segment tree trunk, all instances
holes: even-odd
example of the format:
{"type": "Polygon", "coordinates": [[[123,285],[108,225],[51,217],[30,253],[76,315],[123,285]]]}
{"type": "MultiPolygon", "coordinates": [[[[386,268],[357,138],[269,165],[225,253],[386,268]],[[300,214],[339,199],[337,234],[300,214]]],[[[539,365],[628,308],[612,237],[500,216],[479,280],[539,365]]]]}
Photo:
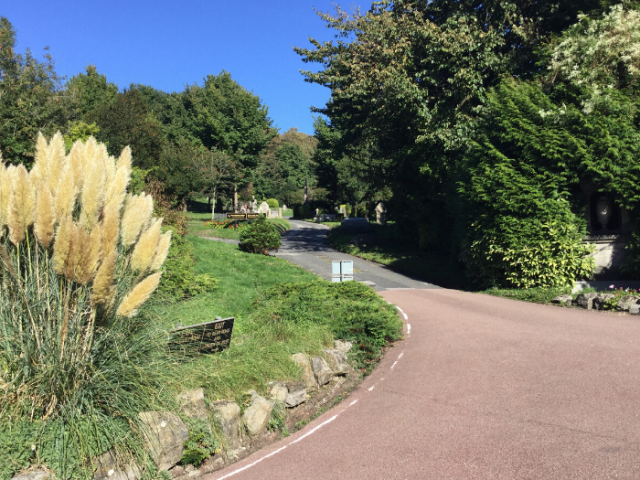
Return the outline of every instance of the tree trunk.
{"type": "Polygon", "coordinates": [[[212,201],[213,199],[212,208],[212,220],[215,220],[215,216],[216,198],[216,192],[217,188],[214,188],[213,192],[212,201]]]}

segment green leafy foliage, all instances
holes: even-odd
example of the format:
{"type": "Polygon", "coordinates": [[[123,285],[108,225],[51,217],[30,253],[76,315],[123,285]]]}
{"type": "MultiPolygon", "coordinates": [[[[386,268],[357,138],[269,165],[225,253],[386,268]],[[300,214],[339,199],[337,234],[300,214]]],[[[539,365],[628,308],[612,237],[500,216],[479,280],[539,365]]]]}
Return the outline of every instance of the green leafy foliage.
{"type": "Polygon", "coordinates": [[[278,200],[273,198],[270,198],[266,200],[267,203],[271,209],[275,209],[279,208],[279,204],[278,200]]]}
{"type": "Polygon", "coordinates": [[[184,443],[184,448],[183,455],[181,459],[181,464],[185,465],[190,464],[198,466],[205,460],[211,456],[215,451],[217,447],[217,442],[213,436],[209,426],[205,421],[184,416],[183,419],[187,424],[189,428],[189,437],[184,443]]]}
{"type": "Polygon", "coordinates": [[[261,215],[258,219],[245,228],[240,235],[240,247],[245,251],[252,253],[265,253],[269,250],[280,248],[281,243],[280,233],[277,228],[271,223],[267,221],[266,217],[261,215]]]}

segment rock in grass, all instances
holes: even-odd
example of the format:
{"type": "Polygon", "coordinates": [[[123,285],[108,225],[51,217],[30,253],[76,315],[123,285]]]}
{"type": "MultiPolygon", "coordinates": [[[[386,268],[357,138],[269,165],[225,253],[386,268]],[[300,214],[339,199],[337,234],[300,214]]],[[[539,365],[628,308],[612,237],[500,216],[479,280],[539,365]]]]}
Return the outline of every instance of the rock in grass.
{"type": "Polygon", "coordinates": [[[298,353],[291,356],[293,360],[301,368],[302,372],[302,379],[305,384],[306,388],[314,389],[317,388],[317,384],[315,376],[308,358],[304,353],[298,353]]]}
{"type": "Polygon", "coordinates": [[[604,309],[604,307],[607,301],[611,299],[615,298],[616,294],[598,294],[593,300],[593,308],[600,310],[604,309]]]}
{"type": "Polygon", "coordinates": [[[334,349],[337,350],[347,353],[352,349],[353,344],[351,341],[339,340],[335,340],[334,343],[334,349]]]}
{"type": "Polygon", "coordinates": [[[250,436],[255,436],[262,432],[267,426],[270,419],[274,403],[257,394],[253,394],[251,405],[244,411],[243,420],[245,425],[250,436]]]}
{"type": "Polygon", "coordinates": [[[209,419],[205,402],[203,388],[192,390],[184,392],[177,397],[177,401],[180,406],[180,411],[189,417],[203,420],[207,422],[209,419]]]}
{"type": "Polygon", "coordinates": [[[177,415],[170,412],[140,412],[139,414],[143,428],[143,435],[152,459],[157,466],[159,470],[167,470],[174,466],[181,460],[184,449],[184,443],[189,437],[189,432],[188,428],[177,415]]]}
{"type": "Polygon", "coordinates": [[[346,375],[352,372],[354,370],[348,362],[346,353],[342,351],[338,350],[324,350],[328,364],[332,371],[337,375],[346,375]]]}
{"type": "Polygon", "coordinates": [[[173,480],[200,480],[202,477],[202,472],[198,469],[197,469],[192,465],[188,465],[184,466],[176,466],[168,472],[172,475],[173,480]]]}
{"type": "Polygon", "coordinates": [[[587,293],[585,294],[579,294],[576,298],[576,304],[581,307],[590,310],[593,308],[593,303],[594,299],[599,295],[595,293],[587,293]]]}
{"type": "Polygon", "coordinates": [[[314,373],[316,377],[317,381],[320,386],[324,385],[331,381],[334,375],[334,373],[328,365],[326,361],[321,357],[311,357],[311,365],[314,373]]]}
{"type": "Polygon", "coordinates": [[[143,474],[133,459],[126,460],[118,457],[114,449],[112,449],[94,459],[94,463],[97,467],[94,473],[94,480],[138,480],[143,474]]]}
{"type": "Polygon", "coordinates": [[[640,313],[640,304],[631,304],[629,308],[629,313],[633,315],[639,315],[640,313]]]}
{"type": "Polygon", "coordinates": [[[47,472],[43,471],[35,471],[33,472],[23,473],[11,478],[11,480],[48,480],[53,478],[53,475],[47,472]]]}
{"type": "Polygon", "coordinates": [[[269,399],[276,401],[285,402],[287,397],[288,392],[288,388],[284,383],[280,382],[269,382],[267,385],[269,393],[269,399]]]}
{"type": "Polygon", "coordinates": [[[566,306],[571,306],[573,299],[572,295],[562,295],[555,297],[551,302],[551,303],[566,306]]]}
{"type": "Polygon", "coordinates": [[[242,430],[241,409],[235,402],[229,401],[219,401],[210,403],[214,413],[214,417],[226,438],[230,448],[236,448],[242,444],[242,430]]]}
{"type": "Polygon", "coordinates": [[[630,311],[630,307],[639,303],[640,301],[640,297],[632,295],[625,295],[620,298],[615,308],[619,311],[630,311]]]}
{"type": "Polygon", "coordinates": [[[295,407],[305,402],[307,397],[306,396],[307,392],[303,382],[292,382],[287,384],[288,389],[288,393],[285,402],[286,407],[291,408],[295,407]]]}

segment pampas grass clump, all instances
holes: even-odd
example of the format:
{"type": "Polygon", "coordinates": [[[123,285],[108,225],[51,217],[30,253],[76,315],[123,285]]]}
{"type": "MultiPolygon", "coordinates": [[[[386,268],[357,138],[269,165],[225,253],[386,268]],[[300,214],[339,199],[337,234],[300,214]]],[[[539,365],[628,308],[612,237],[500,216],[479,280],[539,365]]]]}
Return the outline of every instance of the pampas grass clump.
{"type": "MultiPolygon", "coordinates": [[[[6,166],[0,161],[0,423],[9,418],[26,418],[43,421],[88,414],[99,424],[115,417],[132,419],[153,400],[153,375],[140,362],[152,362],[156,345],[146,322],[136,315],[158,286],[170,243],[171,232],[161,233],[162,219],[152,219],[153,203],[151,196],[127,194],[132,167],[131,150],[127,147],[117,160],[108,155],[106,148],[92,137],[84,143],[78,140],[66,156],[62,136],[59,132],[49,142],[40,134],[37,140],[34,166],[30,172],[22,166],[6,166]]],[[[83,442],[78,440],[72,448],[82,449],[83,442]]]]}

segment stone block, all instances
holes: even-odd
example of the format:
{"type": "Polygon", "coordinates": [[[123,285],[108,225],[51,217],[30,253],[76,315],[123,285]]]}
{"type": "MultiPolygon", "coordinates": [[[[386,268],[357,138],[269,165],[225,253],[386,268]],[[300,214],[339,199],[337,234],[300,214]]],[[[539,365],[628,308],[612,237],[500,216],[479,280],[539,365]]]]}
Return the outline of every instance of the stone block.
{"type": "Polygon", "coordinates": [[[96,467],[94,474],[94,480],[138,480],[143,474],[133,459],[126,459],[118,458],[115,451],[112,449],[94,459],[94,464],[96,467]]]}
{"type": "Polygon", "coordinates": [[[304,353],[299,353],[292,355],[293,361],[301,368],[302,372],[302,379],[305,384],[306,388],[313,389],[317,388],[317,384],[315,376],[312,368],[308,358],[304,353]]]}
{"type": "Polygon", "coordinates": [[[179,462],[182,457],[184,449],[184,443],[189,437],[189,432],[188,428],[177,415],[170,412],[152,412],[139,412],[139,417],[142,422],[143,435],[152,459],[157,466],[159,470],[168,470],[179,462]]]}
{"type": "Polygon", "coordinates": [[[250,436],[255,436],[262,432],[267,427],[272,411],[274,404],[273,402],[267,400],[254,392],[251,404],[244,412],[243,419],[245,425],[250,436]]]}
{"type": "Polygon", "coordinates": [[[573,301],[573,299],[572,295],[562,295],[555,297],[551,302],[551,303],[566,306],[571,306],[573,301]]]}
{"type": "Polygon", "coordinates": [[[353,372],[353,368],[351,366],[348,362],[347,356],[345,352],[338,350],[324,350],[328,364],[332,371],[337,375],[345,375],[353,372]]]}
{"type": "Polygon", "coordinates": [[[285,401],[285,405],[289,408],[293,408],[305,402],[307,398],[306,394],[307,394],[304,383],[302,382],[294,382],[287,384],[288,390],[288,394],[285,401]]]}
{"type": "Polygon", "coordinates": [[[242,428],[241,409],[235,402],[229,401],[219,401],[210,403],[214,413],[214,417],[226,438],[229,448],[237,448],[242,442],[242,428]]]}
{"type": "Polygon", "coordinates": [[[202,472],[198,469],[197,469],[192,465],[187,465],[185,466],[177,466],[171,469],[169,472],[172,476],[173,480],[202,480],[202,472]]]}
{"type": "Polygon", "coordinates": [[[632,295],[626,295],[619,298],[616,308],[619,311],[629,311],[631,306],[640,303],[640,297],[632,295]]]}
{"type": "Polygon", "coordinates": [[[629,313],[633,315],[639,315],[640,313],[640,304],[632,304],[629,309],[629,313]]]}
{"type": "Polygon", "coordinates": [[[267,385],[269,394],[268,395],[271,400],[276,401],[285,402],[288,392],[287,386],[281,382],[269,382],[267,385]]]}
{"type": "Polygon", "coordinates": [[[34,471],[20,474],[12,478],[11,480],[48,480],[54,478],[52,474],[48,472],[42,471],[34,471]]]}
{"type": "Polygon", "coordinates": [[[585,294],[579,294],[576,298],[576,304],[581,307],[590,310],[593,308],[593,303],[594,299],[599,295],[595,293],[587,293],[585,294]]]}
{"type": "Polygon", "coordinates": [[[351,350],[353,346],[353,342],[349,341],[341,340],[335,340],[334,343],[334,349],[337,350],[347,353],[351,350]]]}
{"type": "Polygon", "coordinates": [[[311,357],[311,365],[316,378],[317,382],[320,386],[324,385],[331,381],[334,375],[334,373],[328,365],[326,361],[321,357],[311,357]]]}
{"type": "Polygon", "coordinates": [[[593,300],[593,308],[596,309],[600,310],[604,309],[604,307],[607,301],[613,298],[617,295],[611,294],[598,294],[593,300]]]}
{"type": "Polygon", "coordinates": [[[184,392],[177,397],[177,401],[180,406],[181,412],[192,418],[204,420],[208,422],[209,418],[205,402],[203,389],[199,389],[191,390],[184,392]]]}

